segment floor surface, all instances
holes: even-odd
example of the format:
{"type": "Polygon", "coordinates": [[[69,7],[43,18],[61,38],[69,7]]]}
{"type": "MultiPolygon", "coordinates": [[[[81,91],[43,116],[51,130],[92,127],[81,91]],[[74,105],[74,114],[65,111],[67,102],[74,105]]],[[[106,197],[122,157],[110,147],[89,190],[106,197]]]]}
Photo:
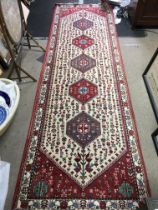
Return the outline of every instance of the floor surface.
{"type": "MultiPolygon", "coordinates": [[[[128,82],[137,125],[140,138],[140,142],[144,158],[151,191],[152,198],[158,198],[158,157],[156,154],[153,142],[150,134],[157,128],[157,125],[144,84],[142,77],[142,74],[146,66],[157,47],[158,39],[158,30],[148,29],[145,30],[141,29],[132,31],[128,21],[124,21],[119,25],[117,26],[118,34],[127,77],[128,82]]],[[[19,85],[21,93],[21,97],[19,107],[12,124],[5,134],[0,137],[0,156],[2,160],[7,161],[11,163],[9,190],[5,208],[5,210],[11,210],[12,199],[22,156],[32,110],[36,89],[37,83],[29,82],[25,81],[19,85]]],[[[22,66],[24,68],[38,79],[42,65],[43,53],[37,49],[30,50],[23,50],[23,55],[22,66]]],[[[41,30],[39,29],[41,22],[38,26],[30,28],[37,39],[44,47],[47,41],[45,38],[38,38],[41,37],[47,37],[48,31],[48,25],[43,26],[41,30]]],[[[44,8],[51,11],[53,6],[52,0],[47,0],[52,5],[48,8],[44,8]]],[[[46,18],[47,14],[41,13],[41,18],[46,18]]],[[[37,10],[35,10],[33,15],[35,18],[36,14],[37,10]]],[[[47,18],[50,19],[49,23],[51,22],[50,13],[47,18]]],[[[43,0],[37,0],[34,4],[41,1],[43,0]]],[[[35,26],[35,24],[31,23],[35,26]]]]}

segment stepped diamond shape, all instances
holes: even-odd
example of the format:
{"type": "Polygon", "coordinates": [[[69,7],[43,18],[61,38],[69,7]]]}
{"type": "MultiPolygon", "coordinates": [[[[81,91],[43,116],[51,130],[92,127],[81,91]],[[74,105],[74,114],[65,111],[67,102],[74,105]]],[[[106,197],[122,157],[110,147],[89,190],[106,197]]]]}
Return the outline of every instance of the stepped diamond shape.
{"type": "Polygon", "coordinates": [[[83,31],[89,28],[93,27],[93,22],[87,19],[83,18],[79,20],[78,20],[73,23],[73,26],[83,31]]]}
{"type": "Polygon", "coordinates": [[[84,148],[99,136],[101,135],[101,132],[100,123],[95,119],[86,113],[84,112],[82,112],[75,117],[69,121],[67,123],[66,132],[67,136],[68,136],[76,142],[83,148],[84,148]]]}
{"type": "Polygon", "coordinates": [[[72,40],[72,44],[84,50],[85,49],[93,45],[94,44],[94,40],[91,38],[87,36],[83,35],[82,35],[78,37],[76,37],[76,38],[72,40]]]}
{"type": "Polygon", "coordinates": [[[85,54],[82,54],[80,55],[75,58],[71,60],[71,66],[76,69],[82,72],[83,73],[84,73],[92,68],[96,66],[96,60],[85,54]]]}
{"type": "Polygon", "coordinates": [[[70,86],[69,91],[70,96],[71,96],[83,104],[87,103],[87,102],[93,98],[98,94],[98,90],[96,85],[85,79],[81,79],[81,80],[75,83],[70,86]]]}

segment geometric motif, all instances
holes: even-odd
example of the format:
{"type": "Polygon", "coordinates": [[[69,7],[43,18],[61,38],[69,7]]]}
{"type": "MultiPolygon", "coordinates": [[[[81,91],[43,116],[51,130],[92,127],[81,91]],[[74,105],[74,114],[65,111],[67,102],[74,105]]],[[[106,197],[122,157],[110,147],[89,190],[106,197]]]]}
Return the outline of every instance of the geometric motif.
{"type": "Polygon", "coordinates": [[[87,103],[90,100],[95,97],[98,93],[97,86],[85,79],[83,79],[79,80],[79,81],[75,83],[70,86],[69,91],[70,96],[74,97],[75,99],[79,101],[83,104],[87,103]]]}
{"type": "Polygon", "coordinates": [[[73,23],[73,26],[83,31],[87,29],[92,27],[93,26],[93,22],[84,18],[83,18],[79,20],[78,20],[73,23]]]}
{"type": "Polygon", "coordinates": [[[72,40],[72,44],[77,46],[78,47],[79,47],[84,50],[85,49],[90,46],[94,44],[94,40],[87,36],[83,35],[82,35],[78,37],[77,37],[72,40]]]}
{"type": "Polygon", "coordinates": [[[83,54],[80,55],[75,58],[71,60],[71,66],[76,69],[82,72],[83,73],[84,73],[92,68],[96,66],[96,60],[87,55],[83,54]]]}
{"type": "Polygon", "coordinates": [[[123,195],[125,197],[126,197],[130,198],[133,192],[133,188],[129,183],[125,182],[123,182],[119,187],[118,189],[119,193],[123,195]]]}
{"type": "Polygon", "coordinates": [[[40,182],[39,182],[34,186],[33,191],[35,195],[37,198],[42,197],[46,196],[45,195],[48,191],[48,184],[46,182],[42,181],[40,182]]]}
{"type": "Polygon", "coordinates": [[[89,144],[95,139],[102,134],[101,133],[100,123],[95,119],[86,113],[84,112],[81,113],[72,119],[67,123],[66,130],[66,134],[75,141],[83,148],[84,148],[89,144]]]}

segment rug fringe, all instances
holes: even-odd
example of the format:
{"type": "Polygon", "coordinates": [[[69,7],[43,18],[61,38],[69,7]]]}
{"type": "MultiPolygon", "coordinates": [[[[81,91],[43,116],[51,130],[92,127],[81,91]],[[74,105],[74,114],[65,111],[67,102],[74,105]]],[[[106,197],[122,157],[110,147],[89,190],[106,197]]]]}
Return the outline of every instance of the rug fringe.
{"type": "MultiPolygon", "coordinates": [[[[58,210],[55,208],[56,209],[52,208],[39,208],[41,209],[37,208],[29,208],[25,209],[23,208],[19,208],[17,209],[11,209],[14,210],[58,210]]],[[[72,210],[112,210],[111,207],[108,207],[104,209],[99,209],[101,208],[97,209],[89,208],[83,208],[85,209],[81,208],[77,208],[73,209],[72,210]]],[[[128,210],[134,210],[138,209],[135,207],[133,208],[128,208],[128,210]]],[[[72,209],[68,208],[66,209],[64,210],[70,210],[72,209]]],[[[123,210],[127,210],[127,208],[125,209],[120,209],[123,210]]]]}
{"type": "MultiPolygon", "coordinates": [[[[56,5],[84,5],[81,3],[73,3],[70,2],[66,3],[56,3],[56,5]]],[[[101,3],[96,3],[98,4],[89,4],[92,5],[101,5],[101,3]]]]}

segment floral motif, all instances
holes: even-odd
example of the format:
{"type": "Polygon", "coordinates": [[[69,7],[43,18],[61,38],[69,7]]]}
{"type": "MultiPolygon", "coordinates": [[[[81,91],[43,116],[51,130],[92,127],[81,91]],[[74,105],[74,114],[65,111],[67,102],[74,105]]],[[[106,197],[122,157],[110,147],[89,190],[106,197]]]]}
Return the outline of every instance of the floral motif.
{"type": "Polygon", "coordinates": [[[129,197],[130,198],[133,192],[133,188],[129,183],[125,182],[123,182],[119,187],[118,192],[119,190],[119,194],[120,193],[125,197],[129,197]]]}

